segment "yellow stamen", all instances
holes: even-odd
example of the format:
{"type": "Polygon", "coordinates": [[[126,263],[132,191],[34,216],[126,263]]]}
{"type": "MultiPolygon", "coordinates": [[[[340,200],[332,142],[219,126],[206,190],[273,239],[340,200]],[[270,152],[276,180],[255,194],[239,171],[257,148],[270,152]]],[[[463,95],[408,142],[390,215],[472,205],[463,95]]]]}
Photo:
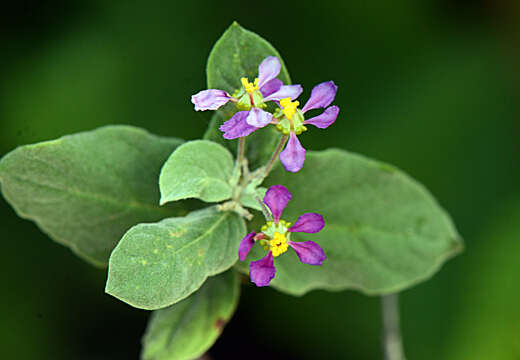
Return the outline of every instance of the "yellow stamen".
{"type": "Polygon", "coordinates": [[[297,108],[299,105],[299,101],[297,101],[291,102],[291,98],[287,97],[280,100],[280,104],[282,107],[282,113],[290,120],[291,120],[295,113],[297,108]]]}
{"type": "Polygon", "coordinates": [[[275,231],[273,239],[269,241],[269,246],[273,256],[276,257],[282,254],[288,250],[288,245],[287,240],[284,234],[281,234],[275,231]]]}
{"type": "Polygon", "coordinates": [[[253,83],[249,82],[247,78],[246,77],[242,77],[241,80],[241,82],[244,88],[248,93],[252,93],[258,90],[258,78],[255,79],[253,83]]]}

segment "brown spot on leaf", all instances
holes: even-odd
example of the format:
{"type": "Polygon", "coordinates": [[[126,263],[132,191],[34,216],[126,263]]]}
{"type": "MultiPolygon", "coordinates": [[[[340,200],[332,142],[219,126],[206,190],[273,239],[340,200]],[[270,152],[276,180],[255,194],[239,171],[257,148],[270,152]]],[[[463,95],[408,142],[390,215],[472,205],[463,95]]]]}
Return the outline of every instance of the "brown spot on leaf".
{"type": "Polygon", "coordinates": [[[216,329],[220,332],[222,332],[224,327],[226,324],[227,323],[225,319],[221,318],[218,318],[215,323],[215,325],[216,329]]]}

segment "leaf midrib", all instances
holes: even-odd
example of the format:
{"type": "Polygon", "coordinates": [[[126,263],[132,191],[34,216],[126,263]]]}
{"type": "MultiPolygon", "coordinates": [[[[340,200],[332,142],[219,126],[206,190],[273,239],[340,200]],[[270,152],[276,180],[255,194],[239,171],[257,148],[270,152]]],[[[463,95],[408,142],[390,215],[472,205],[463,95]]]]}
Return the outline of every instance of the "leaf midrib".
{"type": "MultiPolygon", "coordinates": [[[[40,183],[28,177],[17,174],[10,174],[9,176],[15,180],[27,182],[37,186],[59,191],[73,197],[84,198],[103,203],[112,204],[125,208],[136,208],[145,211],[150,211],[166,213],[172,213],[169,209],[160,207],[134,200],[130,202],[120,201],[112,197],[107,196],[100,193],[85,192],[71,189],[72,188],[40,183]]],[[[3,184],[7,187],[9,185],[3,184]]]]}

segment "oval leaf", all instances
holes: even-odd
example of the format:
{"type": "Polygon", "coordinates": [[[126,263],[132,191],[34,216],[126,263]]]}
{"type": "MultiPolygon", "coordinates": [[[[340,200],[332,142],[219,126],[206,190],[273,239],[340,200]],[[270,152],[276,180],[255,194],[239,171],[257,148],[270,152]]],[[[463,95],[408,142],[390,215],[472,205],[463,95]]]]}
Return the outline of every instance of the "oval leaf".
{"type": "Polygon", "coordinates": [[[82,258],[98,266],[106,266],[110,253],[121,237],[131,226],[144,221],[154,221],[179,214],[179,208],[162,208],[158,207],[159,193],[156,183],[161,166],[175,148],[183,142],[179,139],[158,137],[140,129],[128,126],[108,126],[96,130],[63,137],[59,139],[20,147],[5,156],[0,162],[0,183],[4,196],[21,217],[35,221],[40,228],[54,240],[69,247],[82,258]]]}
{"type": "Polygon", "coordinates": [[[198,289],[208,277],[225,271],[236,262],[239,242],[245,234],[245,225],[243,220],[234,212],[220,212],[214,207],[189,213],[186,217],[171,218],[152,224],[139,224],[128,231],[114,250],[110,258],[106,292],[137,308],[153,310],[171,305],[185,298],[198,289]]]}
{"type": "MultiPolygon", "coordinates": [[[[313,289],[341,290],[346,289],[356,289],[368,295],[386,294],[396,292],[428,278],[438,271],[444,261],[456,254],[462,249],[462,242],[450,218],[424,187],[402,172],[389,165],[368,159],[362,156],[335,149],[321,152],[308,152],[304,168],[296,174],[288,173],[279,165],[268,179],[269,184],[284,184],[294,195],[283,215],[284,220],[294,222],[304,212],[318,212],[324,216],[325,228],[317,234],[292,233],[292,240],[299,241],[311,240],[321,245],[328,257],[321,267],[302,264],[292,249],[275,260],[276,276],[272,283],[274,287],[289,294],[300,295],[313,289]]],[[[256,245],[251,260],[258,258],[264,254],[256,245]]],[[[249,266],[242,262],[239,267],[245,272],[249,266]]]]}
{"type": "Polygon", "coordinates": [[[197,140],[185,143],[177,148],[165,163],[161,171],[159,181],[161,196],[161,204],[187,198],[197,198],[207,202],[218,202],[231,198],[232,189],[230,182],[234,168],[232,154],[221,145],[210,141],[202,140],[197,140]]]}
{"type": "Polygon", "coordinates": [[[239,283],[237,273],[232,270],[225,273],[209,278],[199,290],[186,299],[167,308],[155,311],[151,317],[145,334],[143,338],[143,350],[141,356],[142,360],[188,360],[198,358],[214,343],[233,314],[237,306],[239,294],[239,283]]]}
{"type": "MultiPolygon", "coordinates": [[[[256,34],[241,27],[238,23],[234,22],[215,44],[209,56],[207,64],[207,84],[209,89],[222,89],[231,94],[237,89],[241,87],[240,77],[248,77],[251,81],[258,76],[258,65],[268,56],[277,56],[281,63],[281,70],[278,77],[286,85],[291,83],[288,71],[278,51],[268,42],[256,34]]],[[[254,169],[268,162],[281,137],[274,127],[269,126],[248,136],[246,144],[247,155],[252,169],[254,169]]],[[[225,146],[236,155],[237,140],[229,141],[222,138],[222,132],[218,129],[223,122],[231,118],[236,111],[234,104],[228,104],[215,113],[203,138],[214,141],[225,146]]]]}

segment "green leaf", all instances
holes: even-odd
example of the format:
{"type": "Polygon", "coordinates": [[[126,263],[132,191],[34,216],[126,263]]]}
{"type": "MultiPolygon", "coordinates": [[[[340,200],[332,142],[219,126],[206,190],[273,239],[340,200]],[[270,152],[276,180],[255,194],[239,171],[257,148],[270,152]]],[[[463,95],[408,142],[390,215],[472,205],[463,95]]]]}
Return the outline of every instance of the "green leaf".
{"type": "Polygon", "coordinates": [[[35,221],[38,226],[54,240],[69,247],[82,258],[98,266],[106,266],[110,253],[121,237],[132,226],[143,221],[156,221],[166,217],[179,215],[180,207],[158,207],[159,192],[156,186],[160,168],[169,155],[182,141],[178,139],[158,137],[140,129],[128,126],[109,126],[95,130],[62,137],[56,140],[19,147],[0,160],[0,182],[3,194],[20,216],[35,221]]]}
{"type": "Polygon", "coordinates": [[[106,292],[135,307],[153,310],[171,305],[185,298],[198,289],[208,277],[222,272],[228,269],[236,262],[239,242],[245,235],[245,223],[235,212],[218,212],[215,207],[212,207],[193,212],[185,217],[171,218],[152,224],[140,224],[130,229],[122,238],[110,257],[106,292]]]}
{"type": "Polygon", "coordinates": [[[207,202],[219,202],[230,198],[232,193],[230,182],[233,172],[234,163],[231,153],[220,145],[210,141],[202,140],[198,140],[185,143],[177,148],[165,163],[161,171],[159,181],[161,196],[161,205],[171,201],[195,197],[207,202]]]}
{"type": "MultiPolygon", "coordinates": [[[[291,84],[289,74],[280,55],[274,47],[258,35],[241,27],[238,23],[234,22],[216,43],[209,56],[207,66],[207,84],[209,89],[223,89],[230,93],[241,87],[240,77],[248,77],[251,81],[258,76],[258,65],[268,56],[277,56],[280,60],[282,67],[278,78],[286,84],[291,84]]],[[[253,133],[247,137],[246,148],[251,167],[254,169],[265,164],[269,159],[279,142],[281,135],[273,127],[269,126],[253,133]]],[[[236,111],[234,104],[228,104],[214,114],[204,138],[224,145],[235,154],[237,140],[231,141],[223,139],[222,134],[218,129],[223,122],[231,118],[236,111]]]]}
{"type": "Polygon", "coordinates": [[[143,338],[143,350],[141,356],[142,360],[188,360],[198,358],[214,343],[233,314],[237,306],[239,295],[239,283],[237,273],[233,271],[229,271],[223,274],[209,278],[199,290],[186,299],[167,308],[155,311],[151,317],[145,334],[143,338]]]}
{"type": "Polygon", "coordinates": [[[267,190],[267,189],[263,187],[259,187],[255,189],[250,189],[246,188],[241,197],[240,201],[242,205],[259,211],[263,211],[261,206],[257,200],[257,198],[261,200],[263,199],[267,190]]]}
{"type": "MultiPolygon", "coordinates": [[[[424,187],[396,168],[346,151],[334,149],[320,152],[308,152],[303,170],[295,174],[287,172],[279,165],[268,179],[268,184],[284,184],[294,195],[283,215],[284,220],[293,222],[305,212],[317,212],[324,216],[326,227],[318,234],[293,233],[292,240],[299,241],[311,240],[321,245],[328,257],[321,267],[302,264],[292,249],[275,260],[276,276],[272,283],[274,287],[289,294],[300,295],[314,289],[340,290],[355,289],[370,295],[387,294],[402,290],[428,278],[438,271],[444,261],[461,251],[462,242],[450,218],[424,187]]],[[[257,259],[266,252],[256,246],[250,259],[257,259]]],[[[242,263],[239,267],[246,273],[248,264],[242,263]]]]}

